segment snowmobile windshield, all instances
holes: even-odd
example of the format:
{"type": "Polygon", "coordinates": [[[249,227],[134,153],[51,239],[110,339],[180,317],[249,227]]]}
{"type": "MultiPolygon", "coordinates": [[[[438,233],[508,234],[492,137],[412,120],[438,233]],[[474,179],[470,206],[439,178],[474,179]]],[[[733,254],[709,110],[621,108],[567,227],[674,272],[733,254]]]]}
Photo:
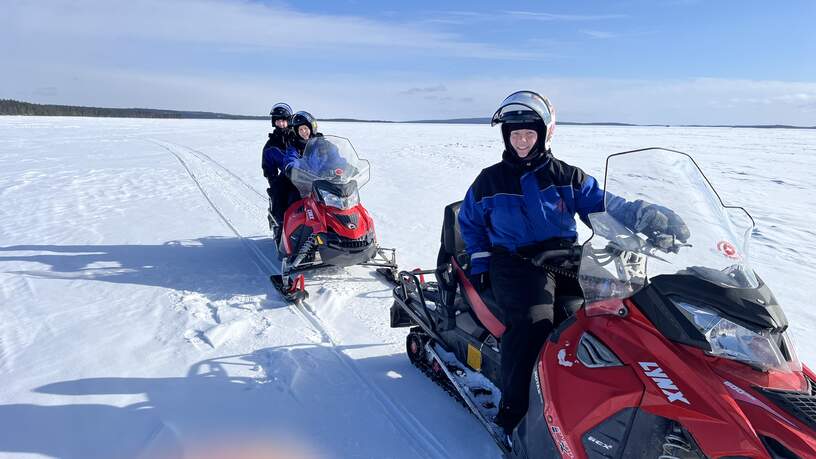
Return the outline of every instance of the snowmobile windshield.
{"type": "Polygon", "coordinates": [[[519,91],[508,96],[501,104],[494,114],[491,121],[491,126],[501,122],[506,118],[511,117],[517,121],[528,121],[533,122],[542,120],[548,127],[552,120],[552,111],[550,105],[539,95],[530,91],[519,91]]]}
{"type": "Polygon", "coordinates": [[[304,150],[303,156],[292,163],[291,180],[303,196],[311,193],[313,182],[323,180],[340,185],[355,181],[360,188],[368,182],[370,174],[369,162],[359,158],[356,151],[348,139],[334,136],[311,137],[304,150]]]}
{"type": "Polygon", "coordinates": [[[594,235],[584,244],[579,277],[587,302],[628,297],[644,286],[650,277],[666,274],[690,275],[728,288],[757,288],[759,283],[749,262],[748,245],[754,221],[743,208],[725,206],[707,179],[692,158],[685,153],[656,148],[614,154],[607,159],[605,185],[605,211],[589,215],[594,235]],[[632,212],[650,205],[656,205],[680,218],[688,230],[687,239],[642,234],[635,230],[638,226],[633,220],[641,219],[643,212],[632,212]]]}

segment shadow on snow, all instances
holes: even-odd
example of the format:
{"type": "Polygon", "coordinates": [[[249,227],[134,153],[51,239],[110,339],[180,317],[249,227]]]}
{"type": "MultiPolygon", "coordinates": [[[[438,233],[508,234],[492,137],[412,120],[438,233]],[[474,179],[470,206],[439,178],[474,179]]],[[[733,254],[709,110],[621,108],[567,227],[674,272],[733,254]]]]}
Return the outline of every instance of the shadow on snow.
{"type": "MultiPolygon", "coordinates": [[[[156,245],[23,245],[0,247],[0,262],[28,262],[46,265],[48,269],[7,271],[11,273],[46,279],[88,280],[117,283],[154,286],[200,293],[212,300],[227,299],[235,295],[250,295],[267,293],[267,278],[258,267],[241,239],[226,237],[206,237],[193,240],[171,241],[156,245]],[[21,254],[8,252],[36,252],[21,254]]],[[[272,261],[276,258],[274,243],[267,239],[248,241],[258,245],[272,261]]]]}
{"type": "MultiPolygon", "coordinates": [[[[318,345],[305,344],[266,348],[245,355],[227,356],[204,360],[193,365],[185,376],[158,378],[119,377],[81,379],[54,383],[37,388],[33,392],[54,395],[54,401],[81,402],[74,397],[98,396],[120,396],[130,401],[135,395],[142,401],[123,406],[87,402],[58,405],[8,404],[0,406],[0,452],[35,453],[64,458],[175,458],[189,453],[191,448],[227,448],[259,443],[275,449],[285,445],[296,445],[296,449],[336,457],[416,457],[423,452],[412,448],[412,440],[393,427],[394,415],[377,404],[369,390],[340,362],[334,349],[318,345]]],[[[402,354],[354,360],[356,367],[378,388],[409,403],[434,407],[426,416],[455,438],[462,437],[461,448],[473,443],[482,448],[470,451],[480,457],[489,457],[491,453],[479,439],[479,428],[466,412],[414,369],[402,354]]],[[[339,347],[348,350],[373,345],[339,347]]]]}

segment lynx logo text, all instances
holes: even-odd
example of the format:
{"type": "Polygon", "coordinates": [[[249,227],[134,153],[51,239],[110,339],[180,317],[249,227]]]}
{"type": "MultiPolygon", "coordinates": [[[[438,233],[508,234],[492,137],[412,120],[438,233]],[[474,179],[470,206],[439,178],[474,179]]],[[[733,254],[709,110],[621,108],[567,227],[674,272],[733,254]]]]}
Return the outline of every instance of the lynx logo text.
{"type": "Polygon", "coordinates": [[[674,402],[679,401],[690,405],[690,403],[683,394],[657,363],[651,362],[639,362],[646,376],[653,380],[658,387],[666,396],[669,402],[673,403],[674,402]]]}

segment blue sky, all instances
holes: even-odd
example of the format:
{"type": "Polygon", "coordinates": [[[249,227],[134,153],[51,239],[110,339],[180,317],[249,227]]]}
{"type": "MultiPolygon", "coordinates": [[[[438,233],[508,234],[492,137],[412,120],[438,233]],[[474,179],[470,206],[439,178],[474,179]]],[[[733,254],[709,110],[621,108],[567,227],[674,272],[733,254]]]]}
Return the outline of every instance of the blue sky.
{"type": "Polygon", "coordinates": [[[816,22],[816,0],[779,2],[668,0],[638,1],[599,1],[431,2],[319,1],[301,2],[217,0],[144,0],[137,2],[100,0],[42,1],[3,0],[5,13],[0,20],[0,51],[12,72],[0,73],[0,97],[45,103],[202,110],[263,115],[273,103],[283,100],[323,118],[344,116],[399,120],[487,116],[505,95],[517,89],[532,89],[551,96],[562,120],[648,123],[769,124],[816,125],[816,40],[812,31],[816,22]]]}

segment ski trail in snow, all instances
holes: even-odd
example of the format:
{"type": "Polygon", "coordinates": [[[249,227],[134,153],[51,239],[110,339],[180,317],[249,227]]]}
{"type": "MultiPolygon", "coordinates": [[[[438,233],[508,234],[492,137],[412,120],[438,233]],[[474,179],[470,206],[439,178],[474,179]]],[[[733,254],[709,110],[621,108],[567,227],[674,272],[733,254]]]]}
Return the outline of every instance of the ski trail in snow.
{"type": "MultiPolygon", "coordinates": [[[[412,445],[420,450],[421,457],[452,457],[440,440],[409,412],[391,398],[373,382],[366,378],[353,359],[340,350],[337,343],[319,317],[315,315],[312,308],[305,302],[301,301],[290,305],[290,309],[321,336],[321,343],[327,346],[346,369],[364,386],[369,390],[385,413],[387,418],[398,430],[402,431],[413,440],[412,445]]],[[[230,219],[219,209],[181,153],[173,147],[181,147],[189,151],[203,163],[209,163],[230,175],[243,185],[265,200],[266,196],[262,194],[231,171],[207,155],[182,145],[162,141],[148,140],[152,143],[168,151],[178,160],[217,215],[254,256],[254,261],[262,273],[269,275],[280,273],[280,267],[265,255],[255,242],[243,236],[230,219]]],[[[270,284],[267,291],[278,293],[270,284]]]]}
{"type": "Polygon", "coordinates": [[[258,191],[239,176],[205,153],[187,146],[176,144],[172,144],[181,147],[189,151],[200,159],[209,162],[228,174],[248,189],[259,196],[266,202],[268,196],[258,191]]]}

